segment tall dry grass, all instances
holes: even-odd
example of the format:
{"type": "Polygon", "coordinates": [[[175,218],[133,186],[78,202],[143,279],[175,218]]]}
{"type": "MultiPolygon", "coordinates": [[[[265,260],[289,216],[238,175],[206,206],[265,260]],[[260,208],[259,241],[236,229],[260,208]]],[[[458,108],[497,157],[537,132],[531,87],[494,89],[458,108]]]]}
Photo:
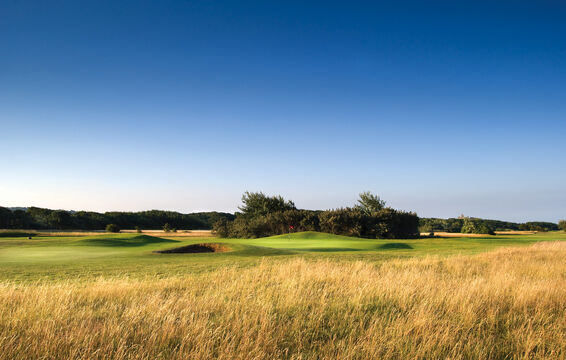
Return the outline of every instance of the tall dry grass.
{"type": "Polygon", "coordinates": [[[205,274],[162,280],[105,280],[27,285],[5,284],[0,285],[0,358],[5,359],[266,359],[278,358],[303,359],[319,358],[324,359],[490,359],[565,358],[566,349],[566,243],[545,243],[526,248],[506,249],[471,257],[434,258],[391,261],[378,267],[362,262],[346,264],[323,261],[311,262],[297,259],[284,263],[264,262],[257,267],[248,269],[224,269],[205,274]]]}

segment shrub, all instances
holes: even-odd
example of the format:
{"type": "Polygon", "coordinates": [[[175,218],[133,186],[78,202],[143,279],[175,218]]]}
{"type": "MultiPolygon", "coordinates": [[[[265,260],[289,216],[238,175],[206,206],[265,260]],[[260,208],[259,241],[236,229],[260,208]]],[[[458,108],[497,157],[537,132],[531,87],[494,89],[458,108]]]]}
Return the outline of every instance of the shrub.
{"type": "Polygon", "coordinates": [[[319,215],[321,231],[338,235],[353,236],[359,237],[362,236],[363,228],[363,220],[364,216],[362,210],[349,208],[341,208],[332,210],[324,211],[319,215]]]}
{"type": "Polygon", "coordinates": [[[566,231],[566,220],[560,220],[558,223],[559,230],[560,229],[564,231],[566,231]]]}
{"type": "Polygon", "coordinates": [[[140,227],[138,226],[136,226],[135,229],[137,233],[142,233],[142,231],[140,227]]]}
{"type": "Polygon", "coordinates": [[[223,238],[225,238],[230,237],[233,231],[233,221],[229,221],[224,218],[220,218],[222,219],[217,220],[213,225],[212,233],[217,236],[223,238]]]}
{"type": "Polygon", "coordinates": [[[167,233],[170,232],[171,232],[172,229],[169,223],[165,223],[162,228],[163,231],[167,233]]]}
{"type": "Polygon", "coordinates": [[[106,227],[106,232],[119,233],[121,230],[119,226],[115,224],[108,224],[106,227]]]}
{"type": "Polygon", "coordinates": [[[487,234],[494,235],[495,233],[493,229],[485,222],[481,220],[477,219],[466,218],[464,219],[461,232],[463,233],[476,234],[487,234]]]}
{"type": "Polygon", "coordinates": [[[220,237],[255,238],[288,233],[292,228],[294,232],[311,231],[321,231],[333,234],[368,238],[414,238],[419,236],[418,226],[419,220],[416,214],[383,207],[385,203],[378,197],[368,192],[360,194],[359,204],[352,208],[343,208],[324,211],[300,210],[294,208],[294,204],[290,201],[285,201],[281,196],[268,197],[261,193],[252,193],[246,192],[242,200],[245,205],[239,208],[244,212],[237,215],[234,221],[223,219],[216,222],[213,227],[214,233],[220,237]]]}
{"type": "Polygon", "coordinates": [[[358,208],[343,208],[325,211],[293,210],[271,213],[267,215],[250,218],[240,216],[231,222],[224,219],[217,221],[214,225],[213,230],[216,235],[220,237],[255,238],[288,233],[290,228],[297,232],[308,231],[320,231],[340,235],[370,238],[414,238],[419,236],[418,227],[418,217],[413,213],[409,213],[387,208],[368,214],[358,208]]]}

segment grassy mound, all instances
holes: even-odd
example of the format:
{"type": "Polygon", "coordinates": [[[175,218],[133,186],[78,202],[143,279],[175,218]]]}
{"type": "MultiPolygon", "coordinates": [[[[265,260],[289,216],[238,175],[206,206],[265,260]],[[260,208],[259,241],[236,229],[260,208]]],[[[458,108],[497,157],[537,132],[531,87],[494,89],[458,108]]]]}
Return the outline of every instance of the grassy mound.
{"type": "Polygon", "coordinates": [[[153,251],[156,253],[172,254],[189,253],[208,253],[225,252],[230,249],[222,244],[216,243],[203,243],[201,244],[194,244],[165,250],[157,251],[153,251]]]}
{"type": "Polygon", "coordinates": [[[132,247],[143,246],[152,244],[167,243],[175,243],[179,241],[175,240],[171,240],[147,235],[132,235],[127,234],[123,235],[116,235],[94,236],[88,237],[80,240],[76,245],[94,246],[117,247],[132,247]]]}
{"type": "Polygon", "coordinates": [[[345,236],[319,232],[311,231],[307,231],[305,232],[299,232],[287,234],[278,235],[269,237],[261,238],[262,239],[282,239],[303,240],[301,239],[308,240],[342,240],[347,241],[356,240],[360,240],[361,238],[345,236]]]}

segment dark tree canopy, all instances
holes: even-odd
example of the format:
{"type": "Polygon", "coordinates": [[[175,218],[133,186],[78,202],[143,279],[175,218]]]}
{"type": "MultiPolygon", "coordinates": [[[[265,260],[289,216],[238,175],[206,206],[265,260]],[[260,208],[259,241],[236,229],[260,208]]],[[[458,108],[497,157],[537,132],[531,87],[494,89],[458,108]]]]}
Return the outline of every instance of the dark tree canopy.
{"type": "Polygon", "coordinates": [[[304,210],[298,210],[292,201],[286,201],[280,196],[269,197],[262,193],[254,193],[246,192],[242,199],[241,213],[237,215],[235,221],[220,220],[216,223],[213,229],[218,236],[223,237],[250,238],[262,237],[300,231],[321,231],[340,235],[355,236],[369,238],[413,238],[418,236],[418,218],[415,214],[384,207],[385,203],[378,197],[368,192],[360,194],[359,206],[351,208],[345,208],[322,211],[304,210]]]}
{"type": "Polygon", "coordinates": [[[172,228],[183,229],[211,229],[213,224],[218,220],[224,218],[234,220],[234,214],[215,212],[205,212],[186,214],[170,211],[155,210],[136,212],[111,212],[101,213],[86,211],[74,211],[54,210],[32,207],[22,210],[11,210],[7,208],[0,207],[0,229],[54,229],[61,230],[65,229],[98,230],[104,230],[107,224],[115,224],[124,229],[160,229],[168,222],[172,228]]]}
{"type": "Polygon", "coordinates": [[[495,234],[494,229],[486,222],[478,219],[464,218],[463,223],[461,230],[462,233],[477,234],[488,234],[492,235],[495,234]]]}
{"type": "Polygon", "coordinates": [[[264,216],[273,213],[296,209],[295,204],[291,201],[287,201],[281,196],[268,196],[261,192],[250,192],[246,191],[242,197],[242,201],[243,205],[237,208],[241,211],[241,216],[249,218],[260,216],[264,216]]]}

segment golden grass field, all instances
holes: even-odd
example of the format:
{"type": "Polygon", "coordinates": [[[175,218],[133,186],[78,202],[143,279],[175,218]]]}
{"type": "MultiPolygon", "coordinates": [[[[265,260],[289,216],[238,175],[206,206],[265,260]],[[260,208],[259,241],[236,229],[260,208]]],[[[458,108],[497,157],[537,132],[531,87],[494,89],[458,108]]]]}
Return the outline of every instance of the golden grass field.
{"type": "Polygon", "coordinates": [[[396,259],[377,264],[295,258],[283,261],[264,260],[258,266],[243,268],[226,267],[207,272],[163,279],[156,278],[132,279],[127,278],[84,280],[79,279],[30,284],[0,282],[0,359],[368,359],[565,359],[566,352],[566,242],[547,242],[519,248],[506,248],[476,255],[396,259]]]}

